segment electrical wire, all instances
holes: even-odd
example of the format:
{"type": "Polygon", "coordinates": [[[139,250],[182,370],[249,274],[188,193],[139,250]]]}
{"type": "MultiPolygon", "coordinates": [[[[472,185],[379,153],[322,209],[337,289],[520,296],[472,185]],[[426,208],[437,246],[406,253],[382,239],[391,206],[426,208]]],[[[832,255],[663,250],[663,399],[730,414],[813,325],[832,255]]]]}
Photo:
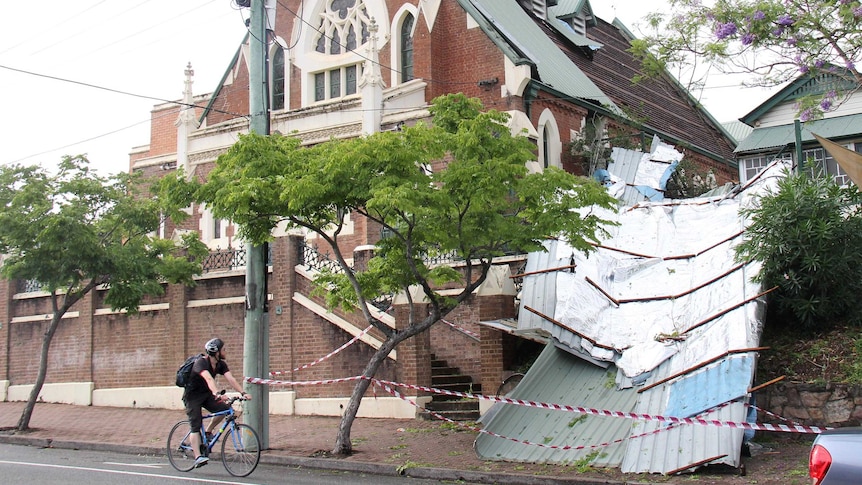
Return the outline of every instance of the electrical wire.
{"type": "MultiPolygon", "coordinates": [[[[102,0],[73,15],[65,18],[59,22],[44,30],[47,32],[52,32],[57,30],[57,28],[84,14],[107,1],[108,0],[102,0]]],[[[0,54],[4,54],[26,43],[30,39],[25,36],[21,41],[1,51],[0,54]]],[[[67,41],[68,37],[64,37],[63,41],[67,41]]]]}
{"type": "MultiPolygon", "coordinates": [[[[191,104],[180,101],[172,100],[129,92],[105,87],[83,82],[34,72],[3,65],[0,65],[0,68],[20,73],[64,82],[115,93],[139,98],[148,99],[171,104],[192,108],[201,108],[205,109],[206,105],[191,104]]],[[[213,111],[238,117],[249,117],[246,115],[210,108],[213,111]]]]}
{"type": "Polygon", "coordinates": [[[174,115],[174,112],[166,112],[137,122],[130,125],[82,140],[51,149],[50,149],[8,162],[3,162],[9,164],[22,162],[22,161],[49,153],[53,152],[95,140],[108,136],[136,127],[136,126],[169,116],[174,115]]]}

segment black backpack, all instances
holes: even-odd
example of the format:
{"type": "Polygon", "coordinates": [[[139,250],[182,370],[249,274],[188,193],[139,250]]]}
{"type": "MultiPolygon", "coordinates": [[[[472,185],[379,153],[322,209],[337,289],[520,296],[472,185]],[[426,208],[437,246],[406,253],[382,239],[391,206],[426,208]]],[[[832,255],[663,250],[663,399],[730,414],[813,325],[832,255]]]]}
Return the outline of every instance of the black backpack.
{"type": "Polygon", "coordinates": [[[177,371],[176,376],[176,385],[179,387],[187,387],[191,382],[191,372],[194,364],[197,359],[204,356],[202,352],[201,354],[193,355],[187,358],[177,371]]]}

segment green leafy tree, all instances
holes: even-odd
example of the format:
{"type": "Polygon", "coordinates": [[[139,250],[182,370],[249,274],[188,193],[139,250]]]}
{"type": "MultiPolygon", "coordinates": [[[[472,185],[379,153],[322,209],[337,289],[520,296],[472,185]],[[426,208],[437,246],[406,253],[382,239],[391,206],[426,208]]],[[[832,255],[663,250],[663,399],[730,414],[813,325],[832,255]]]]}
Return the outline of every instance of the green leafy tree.
{"type": "MultiPolygon", "coordinates": [[[[590,251],[605,222],[589,210],[595,206],[614,209],[614,200],[596,182],[551,168],[540,174],[528,175],[525,162],[535,158],[533,144],[524,136],[513,136],[505,123],[508,115],[494,111],[483,112],[482,103],[459,94],[440,97],[432,104],[433,125],[419,124],[399,132],[386,132],[349,140],[336,140],[303,149],[296,137],[245,135],[219,161],[196,195],[211,208],[215,216],[239,222],[241,237],[256,244],[270,239],[273,228],[281,222],[310,231],[329,244],[343,272],[323,274],[317,279],[330,305],[360,310],[368,322],[386,335],[385,341],[369,360],[344,412],[333,452],[340,455],[352,452],[350,431],[364,393],[385,357],[403,341],[425,331],[463,302],[484,282],[494,259],[508,251],[541,251],[543,239],[554,236],[564,237],[580,250],[590,251]],[[379,224],[392,235],[378,242],[366,271],[353,271],[339,246],[346,213],[357,214],[379,224]],[[408,326],[395,330],[375,319],[367,309],[370,298],[397,292],[407,295],[410,309],[408,326]],[[447,266],[429,266],[426,256],[453,255],[465,263],[461,272],[447,266]],[[443,296],[435,290],[448,282],[464,289],[456,295],[443,296]],[[410,288],[418,288],[423,301],[412,300],[410,288]]],[[[181,176],[164,181],[167,189],[183,182],[181,176]]]]}
{"type": "Polygon", "coordinates": [[[755,280],[769,288],[778,287],[770,296],[770,312],[777,312],[770,321],[780,321],[784,325],[806,331],[826,330],[831,326],[844,321],[858,324],[862,315],[862,260],[862,215],[860,211],[862,196],[855,186],[840,187],[829,174],[789,174],[779,182],[776,190],[761,197],[757,205],[743,210],[742,214],[751,219],[743,241],[736,249],[738,261],[756,260],[763,264],[755,280]]]}
{"type": "Polygon", "coordinates": [[[114,308],[135,312],[144,296],[163,294],[163,282],[193,284],[192,275],[200,273],[200,265],[194,258],[207,252],[195,235],[185,235],[180,242],[155,238],[151,235],[159,228],[161,213],[181,220],[183,214],[179,207],[166,205],[162,199],[138,196],[140,178],[125,174],[102,178],[89,169],[86,157],[64,157],[55,174],[36,166],[0,166],[0,253],[5,254],[0,270],[5,278],[37,281],[50,296],[52,318],[43,336],[37,378],[17,426],[17,430],[26,430],[46,376],[50,345],[62,318],[71,307],[94,289],[103,285],[108,288],[104,302],[114,308]]]}
{"type": "Polygon", "coordinates": [[[677,73],[678,78],[687,80],[688,89],[702,88],[704,78],[714,69],[722,73],[747,75],[749,85],[770,87],[780,85],[805,73],[813,75],[828,73],[833,81],[801,101],[798,110],[802,121],[816,118],[840,105],[862,84],[862,77],[854,64],[862,57],[862,44],[859,33],[862,28],[862,5],[859,0],[719,0],[712,2],[697,0],[669,0],[668,15],[657,11],[646,18],[650,34],[633,43],[632,51],[642,59],[644,69],[648,76],[661,75],[666,69],[677,73]]]}

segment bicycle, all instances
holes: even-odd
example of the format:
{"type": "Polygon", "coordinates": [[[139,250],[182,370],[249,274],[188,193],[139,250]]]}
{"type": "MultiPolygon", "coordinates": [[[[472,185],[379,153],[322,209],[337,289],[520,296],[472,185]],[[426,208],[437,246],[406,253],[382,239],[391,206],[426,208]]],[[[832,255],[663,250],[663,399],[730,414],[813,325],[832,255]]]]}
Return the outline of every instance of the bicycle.
{"type": "MultiPolygon", "coordinates": [[[[206,435],[206,426],[201,426],[202,456],[209,456],[219,439],[224,435],[222,442],[220,454],[221,460],[226,470],[233,476],[242,477],[250,475],[256,468],[259,463],[261,449],[259,437],[255,430],[250,426],[236,422],[237,415],[233,407],[234,402],[246,400],[239,396],[228,398],[229,409],[203,416],[203,421],[220,416],[225,416],[224,421],[216,433],[208,441],[206,435]]],[[[191,431],[189,420],[183,420],[174,425],[167,439],[167,455],[172,466],[178,471],[187,472],[194,468],[195,457],[190,442],[191,431]]]]}

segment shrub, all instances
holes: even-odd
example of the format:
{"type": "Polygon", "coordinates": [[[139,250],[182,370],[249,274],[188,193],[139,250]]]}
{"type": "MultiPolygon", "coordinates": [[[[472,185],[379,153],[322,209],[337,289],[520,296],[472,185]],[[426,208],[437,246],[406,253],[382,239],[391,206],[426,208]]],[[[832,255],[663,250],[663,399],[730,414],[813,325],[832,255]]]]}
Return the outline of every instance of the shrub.
{"type": "Polygon", "coordinates": [[[862,297],[862,260],[862,216],[859,203],[862,196],[856,186],[840,187],[828,174],[789,174],[779,182],[777,190],[762,196],[754,206],[741,210],[742,215],[751,219],[742,243],[736,249],[737,261],[757,260],[763,264],[754,280],[767,288],[778,287],[769,296],[770,309],[784,325],[801,330],[827,330],[842,320],[858,325],[862,319],[862,297]]]}

